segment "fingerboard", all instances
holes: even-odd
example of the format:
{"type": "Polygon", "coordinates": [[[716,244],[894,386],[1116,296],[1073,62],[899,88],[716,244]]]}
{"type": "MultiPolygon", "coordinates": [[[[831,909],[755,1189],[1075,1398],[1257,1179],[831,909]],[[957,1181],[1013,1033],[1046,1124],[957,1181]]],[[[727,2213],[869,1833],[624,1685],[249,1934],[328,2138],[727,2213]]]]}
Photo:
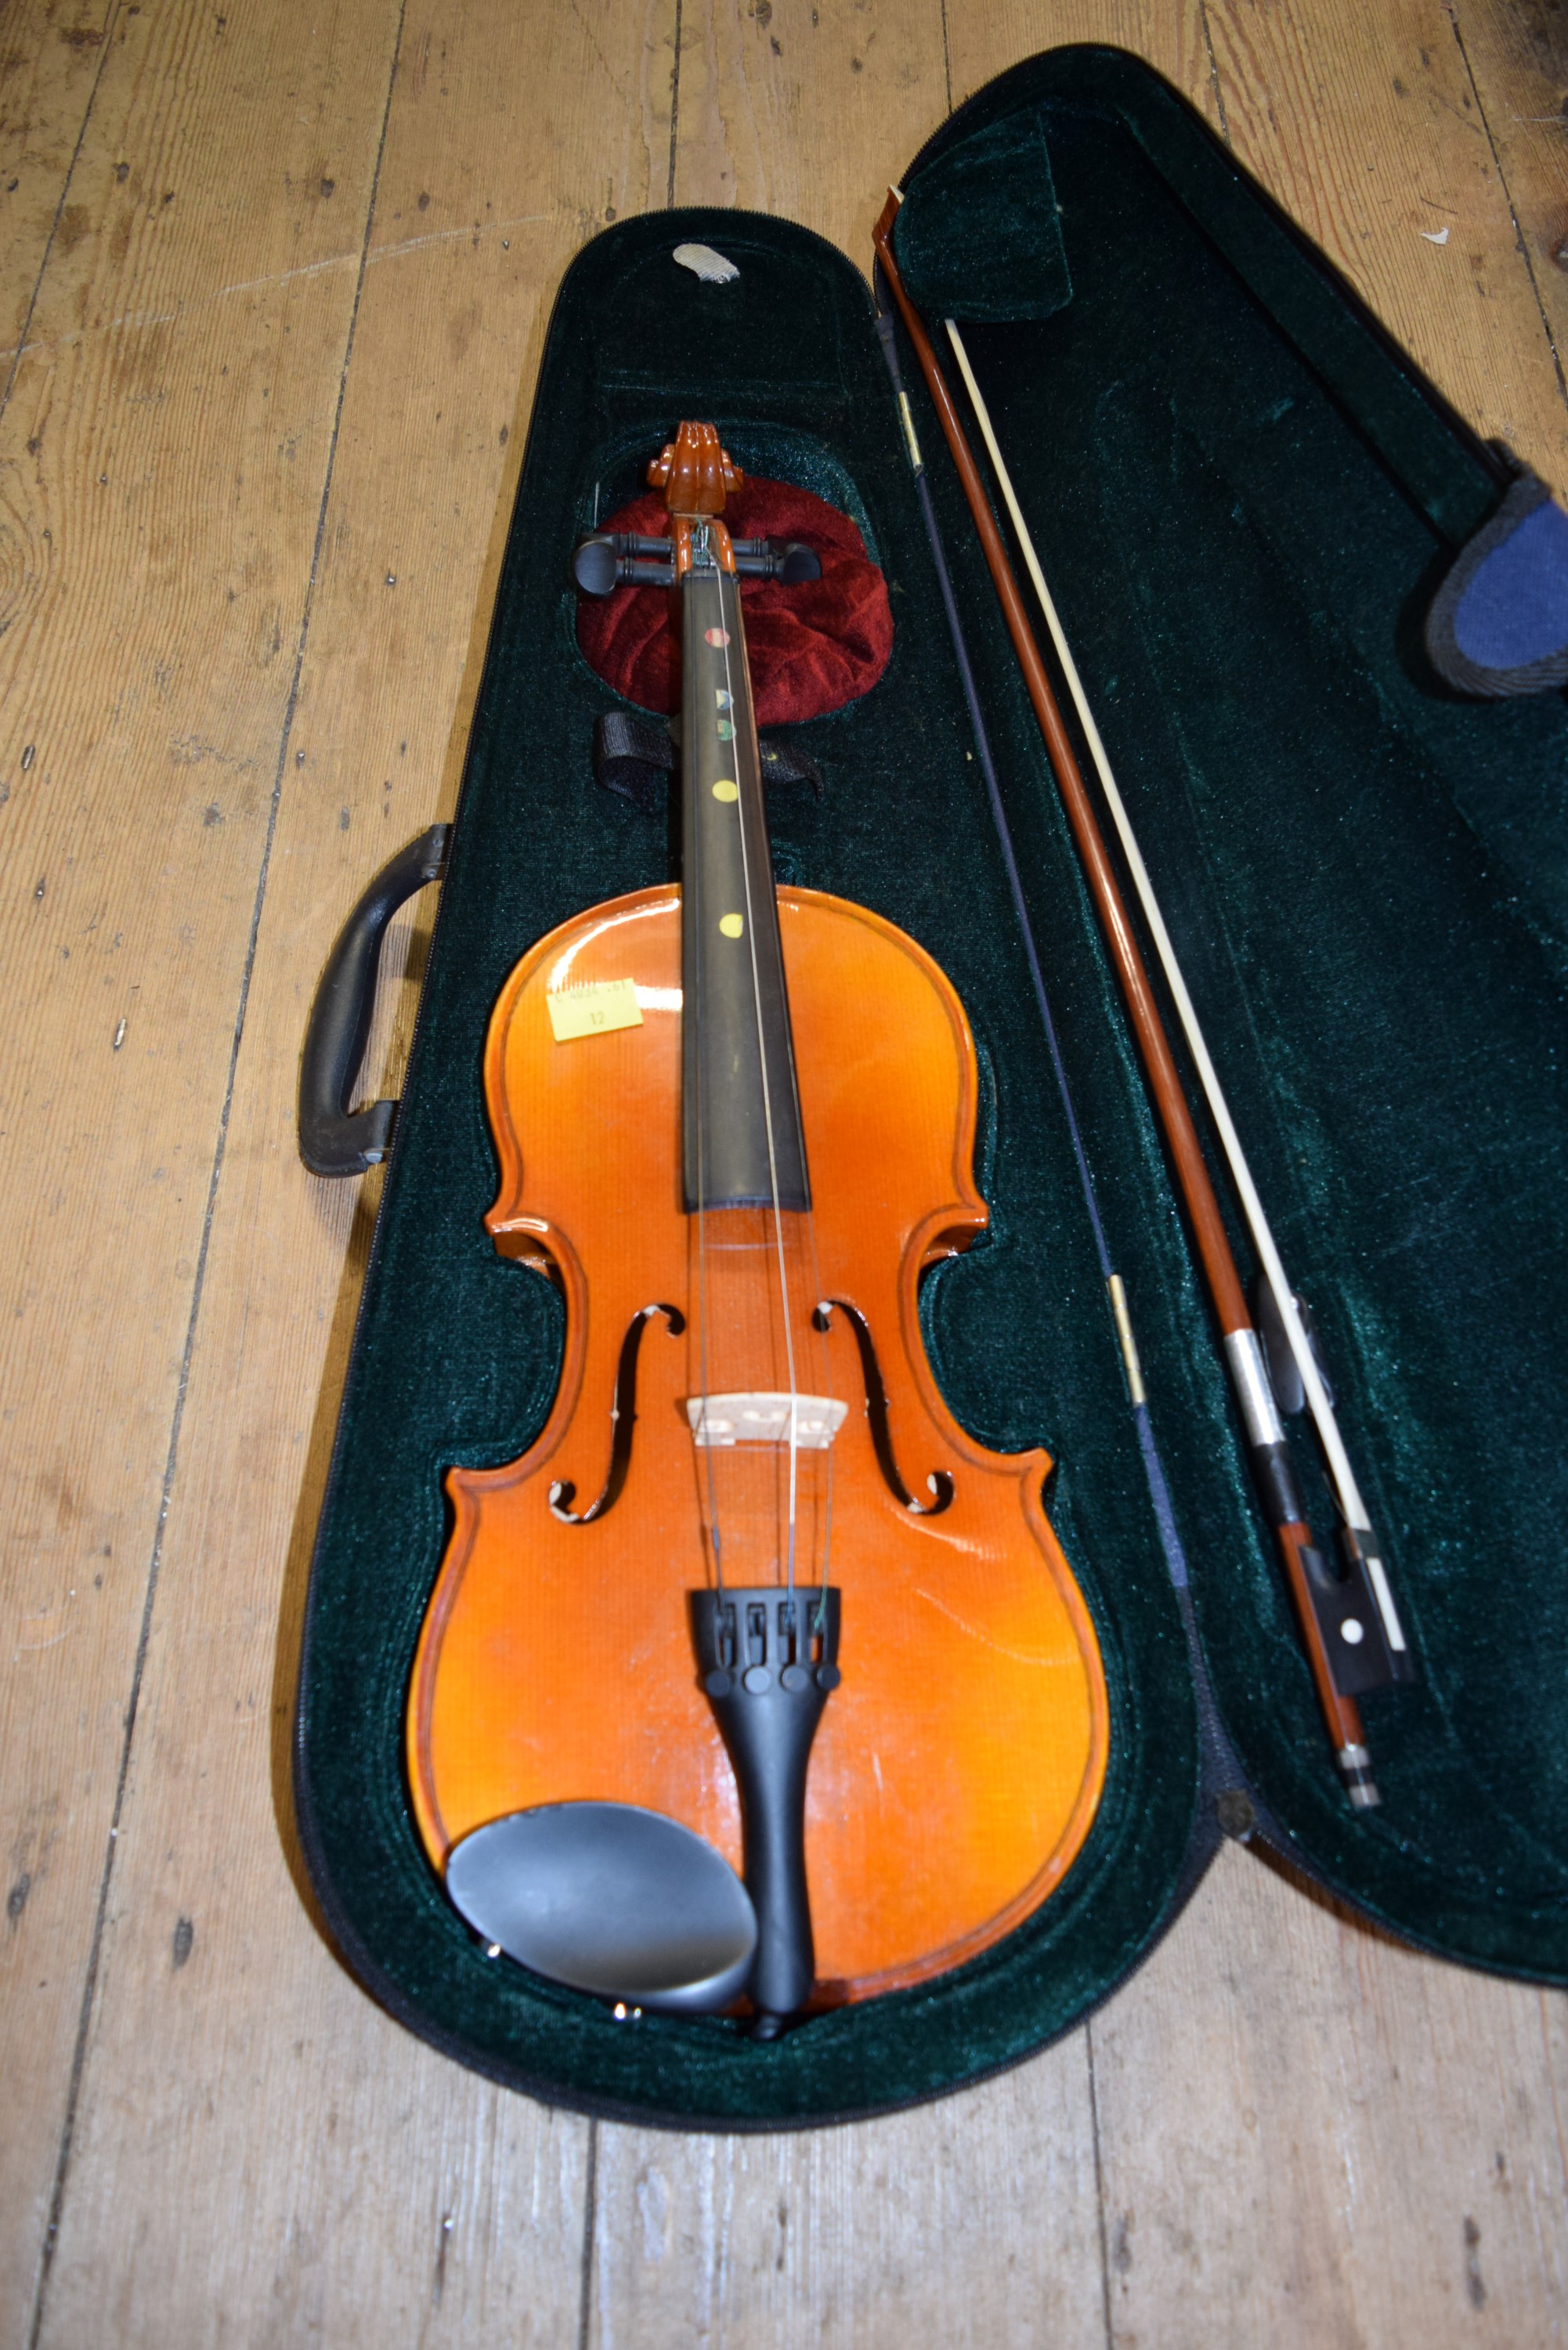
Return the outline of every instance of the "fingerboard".
{"type": "Polygon", "coordinates": [[[715,564],[706,531],[692,532],[693,564],[681,581],[683,696],[681,727],[683,879],[683,1175],[686,1210],[771,1205],[803,1211],[810,1203],[759,756],[737,581],[715,564]]]}

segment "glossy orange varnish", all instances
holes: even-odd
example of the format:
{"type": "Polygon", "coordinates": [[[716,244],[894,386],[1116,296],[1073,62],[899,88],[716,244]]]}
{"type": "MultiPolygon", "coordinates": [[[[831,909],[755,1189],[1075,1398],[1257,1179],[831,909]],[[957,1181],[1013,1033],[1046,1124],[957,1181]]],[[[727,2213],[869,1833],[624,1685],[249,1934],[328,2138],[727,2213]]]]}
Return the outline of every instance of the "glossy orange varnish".
{"type": "MultiPolygon", "coordinates": [[[[831,1579],[842,1591],[841,1684],[827,1702],[809,1767],[806,1847],[820,1999],[853,1999],[934,1974],[982,1949],[1028,1915],[1059,1882],[1089,1828],[1104,1777],[1108,1716],[1094,1627],[1041,1506],[1048,1454],[993,1455],[970,1440],[943,1404],[921,1349],[916,1293],[920,1268],[982,1230],[987,1212],[971,1182],[976,1064],[965,1016],[950,983],[913,941],[869,911],[817,893],[780,889],[778,902],[813,1199],[811,1218],[785,1217],[785,1275],[799,1389],[846,1399],[850,1409],[830,1454],[798,1452],[797,1577],[820,1580],[831,1461],[831,1579]],[[909,1492],[924,1504],[934,1471],[951,1475],[955,1498],[940,1515],[917,1516],[888,1490],[871,1441],[858,1350],[842,1313],[824,1337],[810,1324],[817,1296],[851,1302],[868,1322],[887,1392],[892,1451],[909,1492]]],[[[448,1472],[454,1523],[419,1647],[408,1714],[409,1770],[420,1830],[434,1865],[472,1828],[519,1807],[590,1796],[647,1805],[685,1822],[742,1865],[740,1819],[730,1763],[696,1672],[685,1596],[711,1579],[707,1466],[712,1464],[729,1582],[781,1582],[784,1447],[699,1452],[682,1405],[703,1387],[698,1231],[680,1195],[680,892],[672,886],[611,901],[563,924],[514,971],[491,1018],[484,1081],[503,1174],[487,1223],[498,1248],[560,1281],[566,1306],[566,1359],[549,1422],[524,1457],[497,1471],[448,1472]],[[655,1302],[680,1310],[681,1336],[654,1315],[642,1335],[629,1466],[619,1497],[592,1523],[562,1523],[549,1494],[569,1482],[579,1513],[600,1494],[610,1461],[615,1378],[628,1325],[655,1302]],[[642,1025],[556,1045],[545,1000],[550,987],[630,978],[638,986],[642,1025]]],[[[732,1210],[706,1216],[707,1388],[787,1388],[784,1313],[772,1218],[732,1210]]]]}

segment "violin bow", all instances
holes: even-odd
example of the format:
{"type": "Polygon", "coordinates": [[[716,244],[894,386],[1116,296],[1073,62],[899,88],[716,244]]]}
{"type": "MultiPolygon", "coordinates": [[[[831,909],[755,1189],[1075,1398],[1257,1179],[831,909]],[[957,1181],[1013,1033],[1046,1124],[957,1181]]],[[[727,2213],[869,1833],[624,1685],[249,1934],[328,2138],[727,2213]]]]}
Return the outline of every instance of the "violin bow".
{"type": "MultiPolygon", "coordinates": [[[[955,322],[944,322],[1152,938],[1264,1279],[1324,1454],[1324,1466],[1341,1520],[1343,1570],[1338,1575],[1314,1544],[1274,1393],[1189,1108],[1113,867],[1002,536],[935,350],[904,286],[890,244],[901,195],[893,190],[874,233],[874,250],[920,368],[974,521],[1129,1016],[1218,1320],[1256,1480],[1290,1587],[1314,1681],[1348,1800],[1359,1810],[1379,1802],[1355,1697],[1415,1673],[1369,1515],[1183,978],[1117,785],[955,322]]],[[[906,432],[913,442],[907,395],[899,393],[906,432]]]]}
{"type": "Polygon", "coordinates": [[[1099,1264],[1123,1359],[1128,1395],[1154,1513],[1169,1575],[1187,1623],[1189,1613],[1189,1578],[1164,1468],[1153,1429],[1123,1281],[1115,1270],[1044,973],[1031,917],[922,456],[903,384],[893,319],[883,298],[886,285],[879,269],[876,273],[878,336],[899,413],[924,524],[964,695],[993,827],[996,833],[1099,1264]]]}

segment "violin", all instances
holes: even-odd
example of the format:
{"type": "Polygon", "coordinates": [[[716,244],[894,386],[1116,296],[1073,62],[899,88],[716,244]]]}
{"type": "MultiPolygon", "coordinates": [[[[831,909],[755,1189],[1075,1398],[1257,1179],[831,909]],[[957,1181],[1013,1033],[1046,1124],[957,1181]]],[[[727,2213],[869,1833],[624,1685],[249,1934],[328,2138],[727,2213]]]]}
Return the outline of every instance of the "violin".
{"type": "Polygon", "coordinates": [[[519,1460],[446,1471],[451,1530],[418,1646],[405,1721],[408,1775],[420,1836],[452,1901],[492,1951],[628,2007],[747,2012],[764,2039],[793,2016],[923,1981],[972,1957],[1023,1922],[1063,1879],[1092,1824],[1106,1770],[1108,1704],[1094,1625],[1043,1506],[1049,1454],[989,1452],[954,1420],[924,1356],[918,1302],[922,1272],[970,1245],[989,1220],[972,1175],[978,1092],[975,1045],[954,987],[919,943],[863,906],[774,881],[740,580],[813,577],[811,550],[732,538],[722,510],[743,479],[711,425],[684,423],[648,475],[666,494],[667,536],[590,536],[574,560],[579,588],[601,596],[665,588],[680,613],[681,879],[585,910],[536,943],[508,977],[490,1019],[483,1078],[500,1181],[485,1222],[497,1251],[557,1285],[566,1325],[559,1385],[545,1427],[519,1460]]]}

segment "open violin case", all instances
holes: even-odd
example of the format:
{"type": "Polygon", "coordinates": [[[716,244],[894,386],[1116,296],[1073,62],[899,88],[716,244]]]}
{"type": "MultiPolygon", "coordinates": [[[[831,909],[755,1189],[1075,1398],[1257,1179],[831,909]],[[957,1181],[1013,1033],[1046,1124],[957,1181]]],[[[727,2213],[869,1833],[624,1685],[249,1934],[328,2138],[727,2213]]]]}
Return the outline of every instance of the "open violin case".
{"type": "MultiPolygon", "coordinates": [[[[907,344],[900,354],[1098,1212],[1127,1297],[1170,1503],[1161,1531],[1080,1174],[975,746],[867,277],[838,250],[791,223],[735,211],[664,212],[617,223],[573,262],[550,324],[454,827],[415,847],[337,955],[336,984],[364,996],[379,919],[420,880],[441,876],[437,917],[315,1552],[298,1701],[296,1792],[304,1848],[333,1934],[369,1991],[433,2045],[552,2103],[674,2126],[765,2129],[858,2116],[935,2095],[1026,2057],[1108,1997],[1167,1930],[1227,1831],[1255,1836],[1393,1934],[1451,1960],[1559,1985],[1568,1981],[1568,1255],[1563,1245],[1568,1150],[1568,741],[1562,697],[1467,699],[1432,670],[1422,623],[1442,578],[1506,496],[1518,469],[1471,434],[1168,86],[1122,53],[1071,47],[1022,64],[960,109],[908,171],[894,251],[934,340],[958,317],[1292,1278],[1310,1305],[1419,1677],[1365,1701],[1381,1807],[1354,1811],[1339,1784],[1114,977],[955,473],[907,344]],[[446,1538],[445,1469],[513,1460],[544,1422],[562,1363],[562,1302],[549,1282],[498,1255],[482,1222],[497,1185],[480,1073],[491,1006],[524,951],[578,910],[673,877],[672,823],[595,784],[595,723],[621,703],[579,650],[572,547],[641,488],[646,464],[685,417],[711,420],[746,473],[805,485],[853,519],[888,585],[893,652],[872,690],[784,735],[823,783],[769,795],[777,877],[867,906],[915,937],[953,982],[973,1027],[981,1079],[975,1171],[990,1232],[924,1280],[922,1333],[940,1388],[964,1429],[994,1451],[1049,1448],[1048,1513],[1094,1619],[1108,1685],[1110,1759],[1094,1825],[1059,1890],[981,1957],[923,1985],[812,2015],[763,2045],[738,2015],[631,2015],[490,1955],[449,1902],[414,1834],[402,1733],[414,1649],[446,1538]],[[712,246],[739,274],[709,283],[672,258],[686,241],[712,246]]],[[[1292,1441],[1314,1523],[1334,1518],[1308,1435],[1292,1441]]],[[[379,1110],[355,1128],[371,1162],[391,1121],[379,1110]]]]}

